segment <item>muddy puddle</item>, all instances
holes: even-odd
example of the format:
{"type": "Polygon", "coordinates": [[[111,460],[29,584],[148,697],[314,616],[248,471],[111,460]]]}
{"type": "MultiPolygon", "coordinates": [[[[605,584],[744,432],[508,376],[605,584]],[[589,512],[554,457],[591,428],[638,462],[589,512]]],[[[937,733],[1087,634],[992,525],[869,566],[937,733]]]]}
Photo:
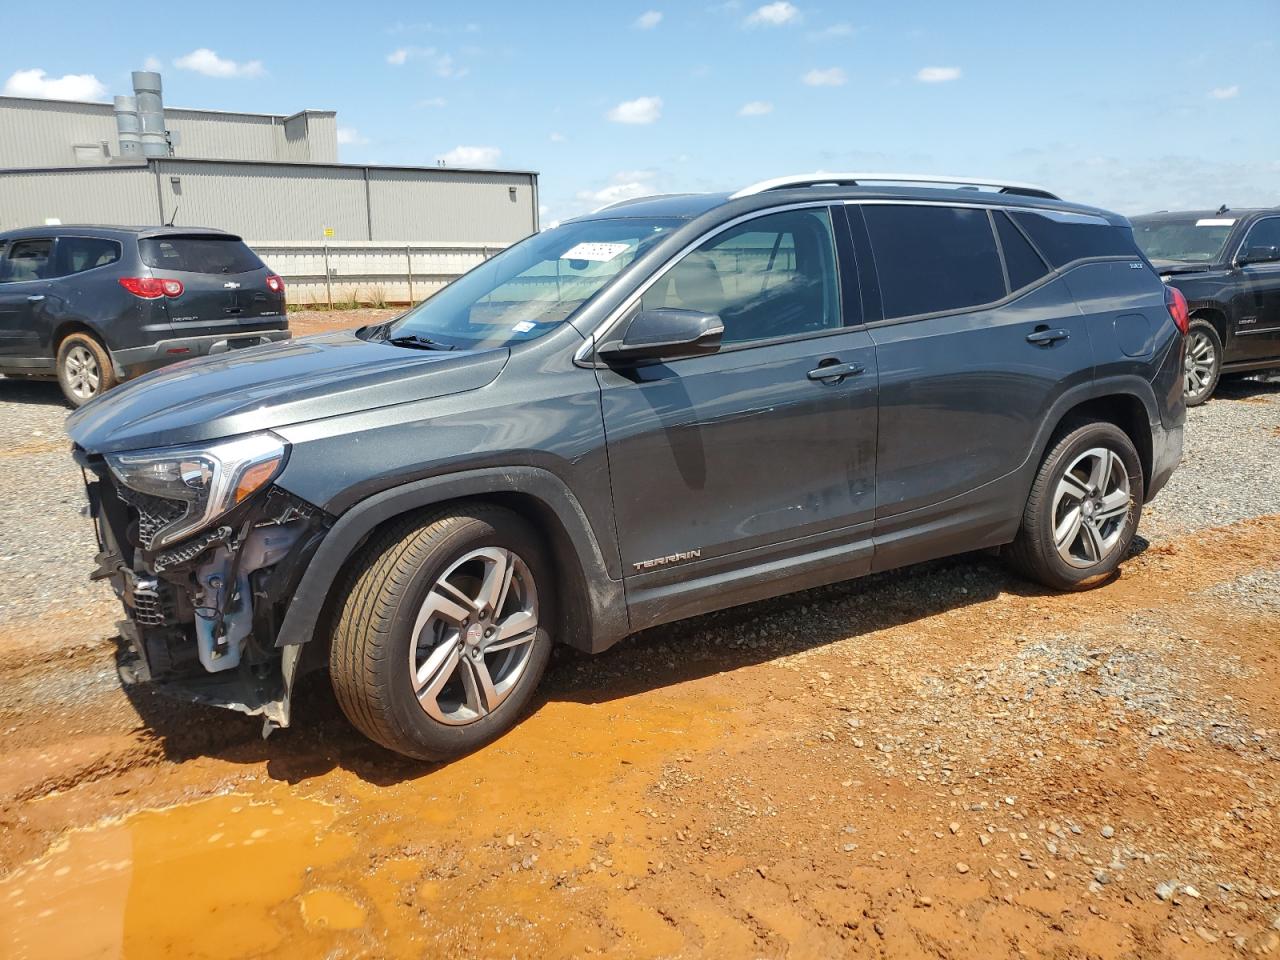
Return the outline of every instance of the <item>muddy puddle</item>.
{"type": "Polygon", "coordinates": [[[588,896],[649,874],[654,852],[643,836],[647,814],[637,801],[663,759],[706,747],[727,732],[726,707],[711,697],[678,694],[594,704],[548,703],[512,734],[488,749],[453,764],[374,782],[340,766],[290,785],[256,773],[237,782],[235,792],[137,812],[66,832],[46,853],[0,880],[0,935],[12,960],[93,957],[303,957],[375,953],[410,954],[478,942],[507,955],[529,951],[576,953],[591,945],[565,923],[588,896]]]}

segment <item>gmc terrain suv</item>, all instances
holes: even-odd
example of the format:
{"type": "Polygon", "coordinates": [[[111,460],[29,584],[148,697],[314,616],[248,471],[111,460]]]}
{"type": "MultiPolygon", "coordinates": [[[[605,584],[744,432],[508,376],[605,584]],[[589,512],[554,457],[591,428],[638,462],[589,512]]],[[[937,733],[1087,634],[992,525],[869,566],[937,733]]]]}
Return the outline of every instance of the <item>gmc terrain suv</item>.
{"type": "Polygon", "coordinates": [[[555,642],[599,652],[633,631],[732,605],[978,548],[1003,548],[1018,571],[1056,590],[1080,590],[1105,580],[1125,557],[1144,505],[1166,484],[1182,450],[1184,302],[1139,253],[1125,218],[1061,201],[1038,187],[879,174],[775,179],[729,195],[665,196],[621,203],[523,240],[391,322],[188,362],[147,375],[75,412],[68,421],[76,461],[84,467],[101,549],[96,576],[110,578],[128,614],[120,629],[139,656],[131,673],[285,726],[299,671],[327,666],[342,710],[370,739],[415,758],[442,759],[473,749],[507,729],[528,705],[555,642]]]}
{"type": "Polygon", "coordinates": [[[182,227],[137,228],[58,225],[0,233],[0,372],[8,376],[57,377],[68,402],[78,407],[130,376],[187,358],[288,338],[284,285],[238,237],[215,230],[182,227]]]}
{"type": "Polygon", "coordinates": [[[1185,402],[1191,407],[1202,403],[1212,395],[1221,376],[1244,375],[1280,366],[1280,208],[1230,211],[1225,206],[1215,211],[1163,212],[1132,219],[1136,242],[1166,281],[1180,290],[1188,301],[1190,320],[1185,367],[1185,402]]]}

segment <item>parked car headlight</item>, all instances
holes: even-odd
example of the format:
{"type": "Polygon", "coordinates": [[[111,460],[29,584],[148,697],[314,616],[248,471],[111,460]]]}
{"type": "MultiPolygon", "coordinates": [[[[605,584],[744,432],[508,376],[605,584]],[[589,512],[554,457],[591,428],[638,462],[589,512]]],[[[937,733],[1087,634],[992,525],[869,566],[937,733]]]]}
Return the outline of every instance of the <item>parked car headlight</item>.
{"type": "Polygon", "coordinates": [[[123,486],[139,494],[169,502],[163,510],[149,511],[150,549],[158,549],[204,528],[270,482],[279,472],[285,461],[288,445],[274,434],[263,432],[198,446],[160,449],[107,455],[106,460],[112,472],[123,486]]]}

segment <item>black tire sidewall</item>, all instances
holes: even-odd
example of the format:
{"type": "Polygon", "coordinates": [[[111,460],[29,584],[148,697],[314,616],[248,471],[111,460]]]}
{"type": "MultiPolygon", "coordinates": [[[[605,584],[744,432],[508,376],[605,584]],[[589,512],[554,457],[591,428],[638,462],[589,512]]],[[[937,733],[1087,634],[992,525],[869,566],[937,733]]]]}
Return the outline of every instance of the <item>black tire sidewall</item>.
{"type": "Polygon", "coordinates": [[[1145,493],[1143,473],[1140,460],[1132,441],[1124,431],[1111,423],[1095,422],[1083,426],[1071,432],[1058,443],[1041,468],[1049,474],[1035,517],[1030,517],[1040,555],[1054,586],[1063,589],[1081,589],[1101,583],[1113,575],[1121,562],[1127,555],[1140,520],[1145,493]],[[1128,473],[1132,502],[1124,533],[1116,548],[1100,563],[1088,568],[1073,567],[1059,555],[1054,543],[1053,502],[1054,492],[1068,466],[1081,454],[1092,447],[1107,447],[1120,456],[1128,473]]]}
{"type": "Polygon", "coordinates": [[[555,622],[555,594],[551,568],[540,540],[530,528],[513,515],[500,513],[470,517],[443,535],[406,586],[398,602],[391,626],[391,645],[382,667],[381,685],[389,692],[388,703],[392,724],[406,740],[416,745],[423,757],[453,756],[471,751],[495,739],[511,727],[529,704],[549,659],[553,642],[546,625],[555,622]],[[414,693],[407,665],[412,632],[419,610],[439,576],[462,555],[485,546],[503,547],[516,553],[528,567],[537,589],[539,626],[529,664],[515,689],[491,714],[464,726],[445,725],[425,714],[414,693]]]}
{"type": "Polygon", "coordinates": [[[1197,400],[1188,397],[1184,389],[1184,401],[1189,408],[1201,405],[1209,400],[1213,395],[1220,380],[1223,360],[1223,347],[1222,340],[1215,327],[1208,321],[1201,318],[1193,318],[1189,326],[1187,337],[1188,341],[1195,332],[1201,331],[1207,334],[1214,348],[1214,367],[1211,381],[1207,390],[1197,400]]]}

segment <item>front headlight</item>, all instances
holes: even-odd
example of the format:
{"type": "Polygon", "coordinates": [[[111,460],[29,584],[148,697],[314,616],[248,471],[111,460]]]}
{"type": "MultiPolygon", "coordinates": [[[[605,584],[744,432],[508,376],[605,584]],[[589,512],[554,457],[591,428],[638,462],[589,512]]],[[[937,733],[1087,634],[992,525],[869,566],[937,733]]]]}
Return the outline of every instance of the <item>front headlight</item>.
{"type": "Polygon", "coordinates": [[[205,527],[271,481],[279,472],[285,461],[288,445],[273,434],[264,432],[192,447],[171,448],[107,455],[108,466],[122,485],[146,498],[154,497],[169,502],[147,512],[146,531],[140,530],[146,546],[154,550],[174,542],[205,527]]]}

